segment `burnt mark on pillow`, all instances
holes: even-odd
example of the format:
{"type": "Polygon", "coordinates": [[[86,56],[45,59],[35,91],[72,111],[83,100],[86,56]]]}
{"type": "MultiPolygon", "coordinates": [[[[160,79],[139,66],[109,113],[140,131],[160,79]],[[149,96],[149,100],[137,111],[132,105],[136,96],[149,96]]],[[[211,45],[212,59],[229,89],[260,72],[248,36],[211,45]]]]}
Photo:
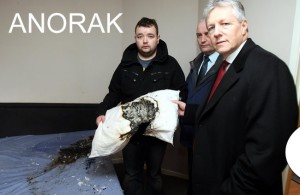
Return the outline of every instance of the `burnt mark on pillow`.
{"type": "Polygon", "coordinates": [[[122,117],[130,121],[130,125],[131,131],[125,134],[120,135],[120,139],[122,140],[128,138],[129,138],[137,131],[140,124],[145,123],[151,122],[155,117],[157,112],[159,111],[158,106],[158,102],[154,99],[152,99],[152,101],[148,100],[149,99],[142,98],[138,101],[136,101],[125,104],[121,106],[123,112],[122,117]]]}

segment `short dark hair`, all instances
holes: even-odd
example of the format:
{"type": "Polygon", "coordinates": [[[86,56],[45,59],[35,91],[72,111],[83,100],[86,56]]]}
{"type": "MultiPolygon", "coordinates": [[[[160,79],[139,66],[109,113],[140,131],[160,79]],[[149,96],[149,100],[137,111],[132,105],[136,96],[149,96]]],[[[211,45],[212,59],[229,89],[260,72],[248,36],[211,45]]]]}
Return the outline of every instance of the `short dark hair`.
{"type": "Polygon", "coordinates": [[[158,36],[158,27],[157,23],[155,19],[151,19],[146,17],[144,17],[139,21],[138,21],[137,25],[136,23],[135,32],[136,32],[137,27],[149,27],[154,26],[156,29],[156,33],[158,36]]]}

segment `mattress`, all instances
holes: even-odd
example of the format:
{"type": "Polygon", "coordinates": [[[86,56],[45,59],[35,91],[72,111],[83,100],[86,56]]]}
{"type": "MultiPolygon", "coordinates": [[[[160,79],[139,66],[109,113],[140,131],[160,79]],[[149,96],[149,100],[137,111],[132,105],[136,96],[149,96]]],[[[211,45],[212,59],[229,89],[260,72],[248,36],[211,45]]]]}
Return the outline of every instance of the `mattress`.
{"type": "Polygon", "coordinates": [[[100,157],[89,159],[86,153],[91,149],[86,145],[91,144],[90,139],[94,135],[95,130],[82,131],[56,134],[38,135],[31,135],[7,137],[0,139],[0,194],[42,194],[61,195],[70,194],[74,195],[78,194],[82,195],[87,194],[118,195],[123,193],[112,163],[109,157],[100,157]]]}

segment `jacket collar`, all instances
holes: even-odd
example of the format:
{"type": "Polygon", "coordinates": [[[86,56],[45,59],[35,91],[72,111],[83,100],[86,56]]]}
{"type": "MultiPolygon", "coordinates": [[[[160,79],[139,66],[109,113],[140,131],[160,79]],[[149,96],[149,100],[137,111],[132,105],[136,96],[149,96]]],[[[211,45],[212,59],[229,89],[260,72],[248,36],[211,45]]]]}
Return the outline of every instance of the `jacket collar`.
{"type": "MultiPolygon", "coordinates": [[[[203,59],[203,53],[200,53],[194,60],[190,61],[190,69],[191,67],[190,73],[193,78],[193,80],[195,83],[198,76],[198,74],[199,66],[200,66],[203,59]]],[[[201,83],[205,83],[207,80],[209,78],[214,75],[218,71],[219,67],[223,60],[223,57],[220,55],[219,55],[214,64],[209,70],[203,79],[196,88],[196,89],[201,88],[201,83]]]]}
{"type": "Polygon", "coordinates": [[[198,55],[194,60],[190,61],[190,67],[192,71],[197,70],[198,70],[203,58],[203,55],[205,54],[201,53],[199,54],[198,55]]]}
{"type": "Polygon", "coordinates": [[[244,62],[246,61],[250,51],[256,47],[257,46],[249,37],[247,41],[235,59],[230,66],[219,85],[214,94],[211,98],[202,114],[204,114],[213,107],[214,107],[223,95],[233,86],[238,82],[240,74],[239,73],[243,70],[246,63],[244,62]]]}
{"type": "MultiPolygon", "coordinates": [[[[121,63],[122,66],[126,66],[130,65],[134,63],[138,63],[137,55],[138,51],[138,49],[136,45],[136,43],[133,43],[130,45],[124,50],[122,58],[121,63]]],[[[168,51],[166,43],[162,40],[160,39],[159,43],[157,46],[157,51],[156,55],[153,59],[153,61],[161,62],[165,61],[168,57],[168,51]]]]}

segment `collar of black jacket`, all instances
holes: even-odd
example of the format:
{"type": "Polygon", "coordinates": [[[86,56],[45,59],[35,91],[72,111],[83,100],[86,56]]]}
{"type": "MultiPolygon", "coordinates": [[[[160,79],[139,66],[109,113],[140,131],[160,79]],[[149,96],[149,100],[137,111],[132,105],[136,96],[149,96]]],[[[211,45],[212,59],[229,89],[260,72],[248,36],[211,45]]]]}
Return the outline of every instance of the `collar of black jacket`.
{"type": "MultiPolygon", "coordinates": [[[[137,54],[138,50],[136,44],[137,43],[133,43],[130,45],[124,50],[122,58],[121,63],[122,66],[126,66],[131,64],[134,63],[138,63],[137,54]]],[[[157,46],[157,52],[155,58],[154,57],[153,61],[161,62],[165,61],[168,57],[168,50],[167,45],[164,41],[160,39],[159,43],[157,46]]]]}

